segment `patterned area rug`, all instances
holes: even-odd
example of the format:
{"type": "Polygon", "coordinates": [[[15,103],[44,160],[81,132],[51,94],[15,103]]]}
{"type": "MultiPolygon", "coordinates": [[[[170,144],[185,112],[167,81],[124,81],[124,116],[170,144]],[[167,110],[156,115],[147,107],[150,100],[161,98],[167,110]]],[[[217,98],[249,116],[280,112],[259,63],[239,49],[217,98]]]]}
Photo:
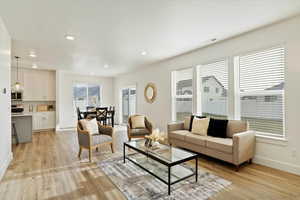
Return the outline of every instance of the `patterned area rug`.
{"type": "Polygon", "coordinates": [[[215,175],[199,170],[198,177],[198,183],[195,182],[195,176],[175,184],[171,186],[171,195],[168,195],[168,189],[167,185],[162,182],[137,166],[130,161],[126,160],[126,164],[123,163],[123,157],[119,157],[115,158],[112,158],[102,161],[98,165],[103,171],[120,190],[127,198],[129,200],[196,200],[194,199],[204,200],[208,199],[227,187],[232,183],[215,175]]]}

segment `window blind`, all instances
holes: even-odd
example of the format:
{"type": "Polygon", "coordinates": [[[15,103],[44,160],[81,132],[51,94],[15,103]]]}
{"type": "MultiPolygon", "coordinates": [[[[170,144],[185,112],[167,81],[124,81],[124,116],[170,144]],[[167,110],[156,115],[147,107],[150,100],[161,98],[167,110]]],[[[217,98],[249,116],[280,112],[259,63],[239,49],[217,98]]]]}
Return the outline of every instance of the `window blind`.
{"type": "Polygon", "coordinates": [[[173,85],[172,87],[174,91],[172,92],[173,96],[172,101],[173,101],[172,110],[172,120],[177,121],[183,121],[185,116],[189,116],[192,114],[193,104],[193,68],[190,68],[186,69],[174,71],[173,72],[173,79],[172,81],[173,85]]]}
{"type": "Polygon", "coordinates": [[[276,137],[284,137],[284,103],[283,99],[284,91],[284,75],[285,53],[285,49],[282,47],[277,47],[271,49],[265,50],[250,54],[244,55],[239,57],[240,86],[241,106],[241,118],[248,121],[250,125],[250,129],[255,130],[261,134],[276,137]]]}
{"type": "Polygon", "coordinates": [[[228,82],[228,71],[227,60],[222,60],[203,65],[202,64],[199,68],[200,83],[201,105],[201,110],[203,115],[210,116],[216,118],[227,118],[227,104],[228,82]]]}

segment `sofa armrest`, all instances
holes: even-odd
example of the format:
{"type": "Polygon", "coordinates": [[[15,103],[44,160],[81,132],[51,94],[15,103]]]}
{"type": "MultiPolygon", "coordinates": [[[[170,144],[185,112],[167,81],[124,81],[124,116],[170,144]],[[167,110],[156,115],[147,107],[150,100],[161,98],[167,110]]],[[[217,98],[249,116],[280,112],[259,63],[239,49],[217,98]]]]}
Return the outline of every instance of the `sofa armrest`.
{"type": "Polygon", "coordinates": [[[183,130],[184,128],[184,123],[182,122],[171,122],[173,123],[169,123],[167,126],[168,137],[169,139],[169,133],[173,131],[179,130],[183,130]]]}
{"type": "Polygon", "coordinates": [[[238,165],[254,157],[255,149],[255,131],[248,130],[250,131],[247,131],[239,133],[233,135],[233,158],[234,164],[238,165]]]}

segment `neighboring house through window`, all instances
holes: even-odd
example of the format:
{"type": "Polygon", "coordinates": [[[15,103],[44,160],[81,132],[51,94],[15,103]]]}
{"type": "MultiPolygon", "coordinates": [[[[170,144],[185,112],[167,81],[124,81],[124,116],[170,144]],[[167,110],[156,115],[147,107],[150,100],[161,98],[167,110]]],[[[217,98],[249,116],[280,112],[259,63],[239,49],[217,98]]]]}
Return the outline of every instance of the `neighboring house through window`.
{"type": "Polygon", "coordinates": [[[227,101],[228,79],[228,69],[226,60],[221,60],[204,65],[200,65],[197,70],[198,72],[198,76],[200,79],[198,88],[201,90],[198,92],[201,104],[199,109],[203,115],[218,118],[227,118],[227,101]]]}

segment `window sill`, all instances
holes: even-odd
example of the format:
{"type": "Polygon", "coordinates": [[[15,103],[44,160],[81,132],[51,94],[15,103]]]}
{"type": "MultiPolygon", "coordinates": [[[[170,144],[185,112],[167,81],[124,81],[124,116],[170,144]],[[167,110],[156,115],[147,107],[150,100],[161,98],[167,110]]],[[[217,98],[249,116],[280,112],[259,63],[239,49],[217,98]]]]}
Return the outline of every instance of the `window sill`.
{"type": "Polygon", "coordinates": [[[265,143],[275,145],[283,146],[287,146],[288,144],[288,140],[285,138],[278,138],[270,136],[263,135],[257,134],[256,135],[256,141],[259,143],[265,143]]]}

